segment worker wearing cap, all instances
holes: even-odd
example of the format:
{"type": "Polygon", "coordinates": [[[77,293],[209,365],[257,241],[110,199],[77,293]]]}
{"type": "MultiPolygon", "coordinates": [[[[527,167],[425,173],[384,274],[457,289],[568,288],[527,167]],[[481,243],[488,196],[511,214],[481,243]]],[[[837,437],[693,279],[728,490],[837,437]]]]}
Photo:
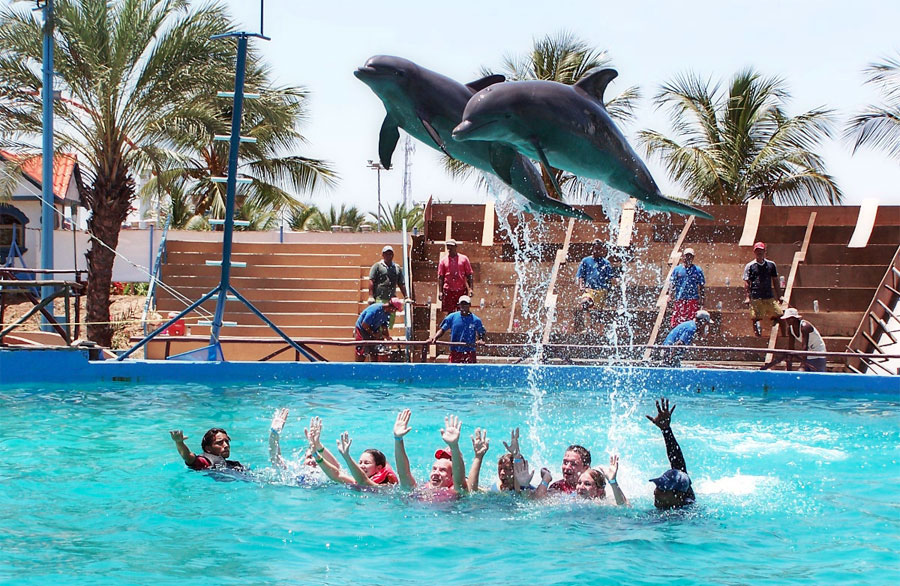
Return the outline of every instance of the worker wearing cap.
{"type": "Polygon", "coordinates": [[[765,317],[770,318],[773,324],[781,317],[783,311],[779,303],[781,296],[776,265],[766,258],[766,244],[762,242],[756,242],[753,251],[756,258],[745,266],[743,273],[746,295],[744,302],[750,309],[754,332],[756,336],[762,336],[762,331],[759,321],[765,317]]]}
{"type": "Polygon", "coordinates": [[[471,297],[464,295],[459,298],[458,304],[459,310],[446,316],[435,333],[427,342],[433,343],[447,331],[451,331],[451,342],[464,342],[466,346],[451,346],[449,362],[454,363],[476,363],[476,339],[484,339],[486,331],[480,318],[471,313],[471,297]]]}
{"type": "Polygon", "coordinates": [[[445,242],[447,249],[447,255],[439,261],[438,272],[439,292],[438,297],[441,302],[441,311],[445,313],[451,313],[456,311],[459,298],[464,295],[471,296],[473,292],[473,270],[467,256],[457,253],[457,242],[451,238],[445,242]]]}
{"type": "Polygon", "coordinates": [[[616,276],[616,271],[608,260],[603,256],[604,244],[601,239],[595,239],[592,244],[591,255],[582,259],[576,274],[576,280],[580,290],[581,297],[589,296],[593,302],[593,309],[598,311],[604,309],[606,300],[612,281],[616,276]]]}
{"type": "Polygon", "coordinates": [[[701,268],[694,264],[695,251],[691,248],[687,248],[682,252],[681,263],[674,268],[670,278],[668,292],[670,296],[672,310],[670,322],[670,327],[675,328],[678,324],[694,319],[697,312],[704,306],[705,288],[705,277],[701,268]]]}
{"type": "MultiPolygon", "coordinates": [[[[814,352],[827,352],[823,338],[813,324],[803,319],[796,308],[789,307],[784,312],[780,319],[785,325],[785,334],[788,338],[788,350],[796,350],[796,342],[799,342],[799,350],[814,352]]],[[[826,372],[826,356],[803,355],[799,357],[801,370],[815,372],[826,372]]],[[[779,357],[773,357],[772,361],[765,364],[761,369],[765,370],[770,368],[782,361],[786,361],[786,370],[792,370],[793,354],[784,354],[779,357]]]]}
{"type": "MultiPolygon", "coordinates": [[[[398,286],[404,298],[408,297],[402,267],[393,261],[394,253],[392,246],[388,245],[382,248],[382,259],[375,263],[371,268],[369,276],[370,283],[369,288],[370,297],[374,303],[387,303],[395,296],[398,286]]],[[[389,327],[393,327],[397,314],[392,312],[389,323],[389,327]]]]}
{"type": "MultiPolygon", "coordinates": [[[[698,310],[693,319],[680,323],[671,330],[665,339],[664,346],[691,346],[699,329],[710,322],[710,314],[704,310],[698,310]]],[[[677,349],[666,349],[665,363],[672,366],[680,367],[680,361],[684,353],[684,348],[677,349]]]]}
{"type": "MultiPolygon", "coordinates": [[[[391,340],[388,325],[391,315],[403,308],[403,301],[397,298],[393,298],[385,303],[374,303],[361,312],[355,325],[354,336],[357,341],[382,339],[391,340]]],[[[367,355],[376,355],[376,345],[367,346],[356,346],[356,361],[361,362],[365,361],[367,355]]]]}

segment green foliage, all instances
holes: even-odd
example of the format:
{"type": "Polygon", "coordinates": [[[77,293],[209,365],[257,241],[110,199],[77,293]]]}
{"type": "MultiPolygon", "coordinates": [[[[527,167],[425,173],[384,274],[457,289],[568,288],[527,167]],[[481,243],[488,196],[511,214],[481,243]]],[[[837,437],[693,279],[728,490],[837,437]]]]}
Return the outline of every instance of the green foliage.
{"type": "Polygon", "coordinates": [[[333,205],[326,211],[321,210],[314,206],[301,206],[292,211],[289,223],[292,230],[331,231],[333,226],[350,226],[353,231],[358,231],[360,227],[365,221],[365,215],[354,206],[348,207],[342,203],[339,209],[333,205]]]}
{"type": "Polygon", "coordinates": [[[842,194],[834,179],[825,172],[824,161],[814,150],[824,138],[830,136],[831,111],[820,108],[792,117],[786,116],[783,107],[789,95],[783,81],[773,77],[765,78],[749,68],[737,73],[725,88],[692,74],[681,76],[664,85],[655,98],[656,106],[668,109],[674,133],[672,138],[651,129],[640,132],[639,139],[649,156],[656,156],[666,165],[669,175],[687,191],[694,202],[713,204],[739,204],[755,198],[782,204],[840,204],[842,194]]]}
{"type": "Polygon", "coordinates": [[[845,138],[852,141],[854,154],[862,146],[883,150],[892,158],[900,161],[900,52],[895,58],[885,58],[882,62],[869,65],[865,71],[867,78],[866,82],[878,88],[882,95],[883,103],[879,105],[871,105],[852,119],[845,130],[845,138]]]}
{"type": "MultiPolygon", "coordinates": [[[[411,232],[415,228],[422,230],[424,226],[424,209],[420,206],[414,206],[408,209],[401,203],[397,203],[387,209],[382,204],[381,223],[381,227],[382,231],[401,231],[403,218],[407,219],[407,230],[411,232]]],[[[377,214],[370,212],[371,221],[376,224],[378,221],[377,214]]]]}

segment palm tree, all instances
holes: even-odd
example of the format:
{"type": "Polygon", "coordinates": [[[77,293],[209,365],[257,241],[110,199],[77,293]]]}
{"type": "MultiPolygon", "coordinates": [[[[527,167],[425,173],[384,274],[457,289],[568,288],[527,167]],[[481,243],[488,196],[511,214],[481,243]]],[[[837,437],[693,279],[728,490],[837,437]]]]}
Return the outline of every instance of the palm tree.
{"type": "Polygon", "coordinates": [[[291,209],[288,223],[291,230],[298,231],[303,231],[308,230],[311,219],[320,213],[318,209],[315,205],[307,205],[301,204],[298,206],[291,209]]]}
{"type": "MultiPolygon", "coordinates": [[[[418,205],[411,208],[406,208],[403,204],[398,202],[389,208],[385,208],[382,204],[381,217],[381,229],[385,231],[400,231],[402,228],[402,222],[405,218],[407,222],[407,229],[412,230],[416,228],[421,230],[424,226],[424,209],[418,205]]],[[[371,221],[377,224],[378,219],[376,214],[370,212],[371,221]]]]}
{"type": "MultiPolygon", "coordinates": [[[[593,48],[586,42],[570,32],[563,31],[533,41],[533,48],[525,54],[504,56],[500,72],[510,81],[543,80],[573,85],[597,67],[611,67],[611,61],[605,52],[593,48]]],[[[617,96],[610,98],[604,105],[612,118],[620,122],[632,121],[640,93],[638,87],[630,87],[617,96]]],[[[575,176],[559,169],[551,169],[569,201],[592,201],[596,199],[591,189],[575,176]]],[[[467,178],[475,171],[467,165],[444,156],[443,163],[445,170],[454,177],[467,178]]],[[[550,178],[542,167],[542,174],[549,194],[555,194],[550,178]]],[[[486,68],[482,68],[482,76],[495,73],[486,68]]]]}
{"type": "Polygon", "coordinates": [[[649,156],[656,156],[664,162],[671,177],[683,186],[692,201],[713,204],[739,204],[755,198],[783,204],[831,204],[840,203],[842,194],[834,179],[825,172],[823,159],[813,151],[823,138],[830,136],[831,111],[819,108],[790,118],[784,113],[783,106],[789,96],[783,81],[774,77],[764,78],[750,68],[736,74],[725,89],[690,73],[664,85],[655,99],[656,106],[669,108],[675,136],[671,138],[652,130],[640,131],[639,138],[649,156]]]}
{"type": "MultiPolygon", "coordinates": [[[[90,273],[87,291],[88,338],[108,346],[112,336],[109,315],[110,282],[119,233],[135,195],[135,176],[143,169],[162,166],[163,148],[172,128],[182,128],[197,120],[209,119],[208,100],[200,99],[213,87],[227,89],[225,72],[234,69],[235,42],[209,38],[233,29],[224,5],[213,2],[190,8],[185,0],[110,1],[106,0],[56,0],[53,27],[55,43],[55,68],[58,88],[72,100],[55,102],[56,142],[62,149],[78,152],[86,181],[80,196],[92,213],[87,226],[93,243],[86,257],[90,273]]],[[[28,6],[8,5],[0,10],[0,118],[4,137],[24,145],[41,133],[40,77],[42,24],[28,6]]]]}
{"type": "Polygon", "coordinates": [[[332,205],[327,212],[319,211],[310,218],[306,225],[310,229],[315,230],[330,231],[333,226],[350,226],[353,231],[358,231],[360,226],[365,222],[365,215],[354,206],[347,207],[342,203],[339,209],[332,205]]]}
{"type": "Polygon", "coordinates": [[[877,86],[883,94],[884,103],[878,106],[872,105],[851,120],[845,131],[845,137],[853,141],[854,154],[862,145],[885,150],[891,158],[900,160],[900,54],[894,58],[887,58],[882,62],[869,65],[866,69],[867,83],[877,86]]]}

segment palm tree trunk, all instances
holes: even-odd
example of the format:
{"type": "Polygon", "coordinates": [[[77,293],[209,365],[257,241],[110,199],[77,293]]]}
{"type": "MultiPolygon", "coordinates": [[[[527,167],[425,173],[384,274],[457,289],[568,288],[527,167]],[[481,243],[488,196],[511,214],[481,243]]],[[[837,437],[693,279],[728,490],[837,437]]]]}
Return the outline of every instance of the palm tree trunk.
{"type": "Polygon", "coordinates": [[[113,332],[110,322],[110,290],[114,262],[121,226],[127,216],[134,193],[134,181],[128,177],[122,165],[117,165],[119,171],[113,174],[110,185],[96,183],[86,194],[92,214],[88,224],[88,229],[92,237],[90,250],[86,254],[88,273],[88,283],[86,295],[87,333],[89,339],[104,347],[111,347],[113,332]]]}

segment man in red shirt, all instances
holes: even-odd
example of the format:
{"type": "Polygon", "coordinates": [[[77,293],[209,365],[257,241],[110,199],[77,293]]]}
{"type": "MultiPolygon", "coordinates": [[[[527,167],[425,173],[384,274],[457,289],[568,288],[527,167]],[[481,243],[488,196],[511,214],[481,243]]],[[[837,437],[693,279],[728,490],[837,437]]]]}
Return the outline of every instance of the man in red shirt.
{"type": "Polygon", "coordinates": [[[464,295],[472,296],[473,292],[473,271],[468,258],[464,255],[457,253],[457,242],[451,239],[446,241],[448,255],[440,260],[438,270],[439,292],[439,300],[441,300],[441,311],[445,313],[456,312],[459,298],[464,295]]]}

